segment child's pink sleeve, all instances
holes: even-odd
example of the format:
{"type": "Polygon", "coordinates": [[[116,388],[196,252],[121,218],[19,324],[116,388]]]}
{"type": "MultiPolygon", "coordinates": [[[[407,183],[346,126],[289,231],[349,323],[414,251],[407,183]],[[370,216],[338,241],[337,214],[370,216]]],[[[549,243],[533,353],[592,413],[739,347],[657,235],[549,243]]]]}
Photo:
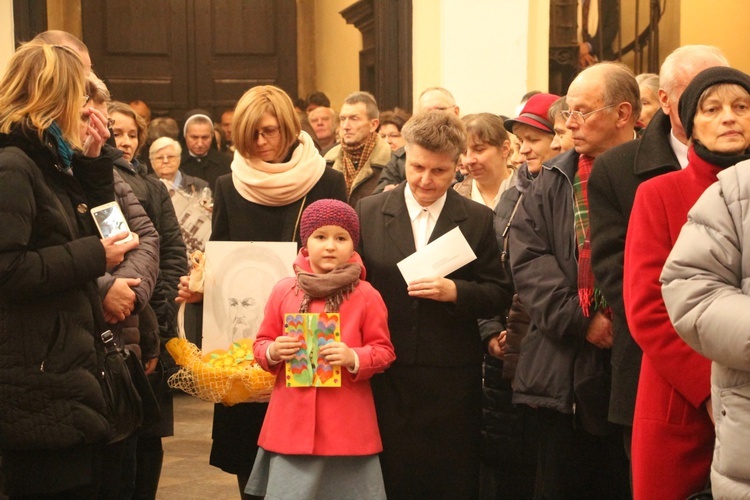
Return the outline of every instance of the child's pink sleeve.
{"type": "Polygon", "coordinates": [[[389,367],[396,357],[389,333],[387,309],[379,293],[367,283],[363,282],[359,287],[364,298],[364,305],[365,313],[362,318],[362,322],[360,326],[362,334],[362,347],[353,347],[359,358],[359,371],[352,375],[354,381],[366,380],[389,367]]]}
{"type": "Polygon", "coordinates": [[[275,286],[266,304],[264,312],[264,318],[257,333],[253,348],[254,357],[263,369],[272,373],[277,373],[279,369],[284,367],[284,363],[270,364],[267,358],[267,351],[270,344],[274,342],[277,337],[283,334],[284,330],[283,319],[283,314],[281,310],[281,305],[285,294],[281,286],[283,281],[275,286]]]}

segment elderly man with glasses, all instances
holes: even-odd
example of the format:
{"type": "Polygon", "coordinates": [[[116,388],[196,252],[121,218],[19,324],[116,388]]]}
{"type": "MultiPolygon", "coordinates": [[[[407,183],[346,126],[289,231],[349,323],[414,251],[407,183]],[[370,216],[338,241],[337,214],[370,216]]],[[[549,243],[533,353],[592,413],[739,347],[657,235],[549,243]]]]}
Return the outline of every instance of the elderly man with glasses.
{"type": "Polygon", "coordinates": [[[180,162],[182,149],[179,142],[169,137],[161,137],[152,143],[149,149],[149,159],[155,174],[167,187],[171,195],[174,191],[182,190],[191,194],[200,193],[204,188],[209,187],[208,182],[196,177],[188,175],[180,171],[180,162]]]}
{"type": "Polygon", "coordinates": [[[522,347],[514,383],[514,403],[528,405],[536,409],[540,424],[538,470],[535,497],[583,498],[587,497],[630,498],[628,463],[623,444],[622,432],[606,421],[610,387],[609,377],[612,331],[611,312],[596,285],[591,269],[587,184],[595,157],[615,146],[635,138],[634,128],[641,106],[638,85],[631,71],[619,63],[601,63],[586,69],[571,83],[567,96],[568,110],[563,112],[566,127],[571,130],[575,148],[544,163],[542,173],[524,197],[510,228],[510,247],[519,250],[511,253],[512,274],[522,303],[527,304],[530,317],[529,331],[522,347]]]}

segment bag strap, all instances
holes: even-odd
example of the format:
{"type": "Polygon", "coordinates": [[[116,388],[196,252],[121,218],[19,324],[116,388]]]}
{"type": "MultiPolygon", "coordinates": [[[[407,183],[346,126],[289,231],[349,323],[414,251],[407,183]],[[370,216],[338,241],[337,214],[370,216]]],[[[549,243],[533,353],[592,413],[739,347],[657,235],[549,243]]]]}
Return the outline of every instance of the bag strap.
{"type": "Polygon", "coordinates": [[[504,266],[506,264],[508,257],[509,236],[508,235],[509,229],[525,193],[521,193],[510,215],[508,222],[507,222],[502,234],[503,243],[503,247],[501,253],[501,262],[504,266]]]}
{"type": "Polygon", "coordinates": [[[305,205],[307,194],[305,194],[300,205],[292,236],[292,242],[296,243],[297,233],[303,210],[305,205]]]}

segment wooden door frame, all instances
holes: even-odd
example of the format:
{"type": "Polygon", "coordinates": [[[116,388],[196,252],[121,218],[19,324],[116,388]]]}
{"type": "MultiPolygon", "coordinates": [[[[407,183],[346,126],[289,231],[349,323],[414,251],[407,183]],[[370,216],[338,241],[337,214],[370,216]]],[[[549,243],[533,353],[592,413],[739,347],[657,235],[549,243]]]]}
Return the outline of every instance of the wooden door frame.
{"type": "Polygon", "coordinates": [[[376,97],[380,109],[390,109],[396,106],[411,112],[413,95],[412,44],[412,0],[360,0],[339,12],[348,24],[352,24],[362,33],[363,48],[360,54],[360,89],[372,92],[376,97]]]}

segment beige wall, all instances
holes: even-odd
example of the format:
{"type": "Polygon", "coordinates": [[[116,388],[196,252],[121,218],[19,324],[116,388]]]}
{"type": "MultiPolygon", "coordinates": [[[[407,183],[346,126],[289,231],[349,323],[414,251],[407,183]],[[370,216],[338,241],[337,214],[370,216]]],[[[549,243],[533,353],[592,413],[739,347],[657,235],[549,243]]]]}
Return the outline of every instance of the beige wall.
{"type": "MultiPolygon", "coordinates": [[[[693,44],[705,44],[718,46],[724,52],[733,66],[750,74],[750,53],[747,49],[750,44],[750,3],[746,0],[712,0],[711,2],[691,0],[672,0],[666,3],[666,10],[663,14],[659,25],[660,63],[675,49],[681,46],[693,44]]],[[[622,0],[622,34],[623,46],[633,39],[635,29],[634,24],[636,0],[622,0]]],[[[640,0],[639,30],[643,30],[648,21],[648,1],[640,0]]],[[[632,53],[625,56],[624,62],[630,66],[635,62],[632,53]]],[[[644,71],[648,68],[644,62],[644,71]]]]}
{"type": "Polygon", "coordinates": [[[412,0],[412,70],[413,74],[412,79],[413,86],[414,110],[416,110],[416,102],[422,90],[428,87],[437,86],[442,86],[442,41],[441,37],[442,25],[442,15],[440,2],[436,0],[412,0]]]}
{"type": "Polygon", "coordinates": [[[680,45],[697,44],[706,44],[715,45],[722,49],[732,66],[745,72],[750,73],[750,13],[750,3],[746,0],[718,0],[706,1],[685,0],[681,1],[680,25],[680,45]]]}
{"type": "Polygon", "coordinates": [[[416,100],[423,89],[430,86],[443,86],[452,92],[463,113],[489,112],[509,115],[514,113],[522,95],[533,89],[546,91],[548,76],[547,62],[549,31],[549,0],[413,0],[413,93],[416,100]]]}
{"type": "Polygon", "coordinates": [[[527,90],[535,90],[548,91],[549,77],[549,40],[550,0],[530,0],[529,6],[528,39],[527,85],[527,90]]]}
{"type": "Polygon", "coordinates": [[[355,2],[351,0],[315,0],[314,17],[314,32],[315,58],[314,71],[315,75],[313,83],[316,90],[324,92],[331,100],[331,106],[338,111],[347,95],[359,89],[359,53],[362,48],[362,35],[353,25],[348,25],[339,12],[355,2]]]}
{"type": "Polygon", "coordinates": [[[13,4],[12,0],[0,0],[0,76],[4,74],[7,64],[15,49],[14,44],[13,11],[13,4]]]}

